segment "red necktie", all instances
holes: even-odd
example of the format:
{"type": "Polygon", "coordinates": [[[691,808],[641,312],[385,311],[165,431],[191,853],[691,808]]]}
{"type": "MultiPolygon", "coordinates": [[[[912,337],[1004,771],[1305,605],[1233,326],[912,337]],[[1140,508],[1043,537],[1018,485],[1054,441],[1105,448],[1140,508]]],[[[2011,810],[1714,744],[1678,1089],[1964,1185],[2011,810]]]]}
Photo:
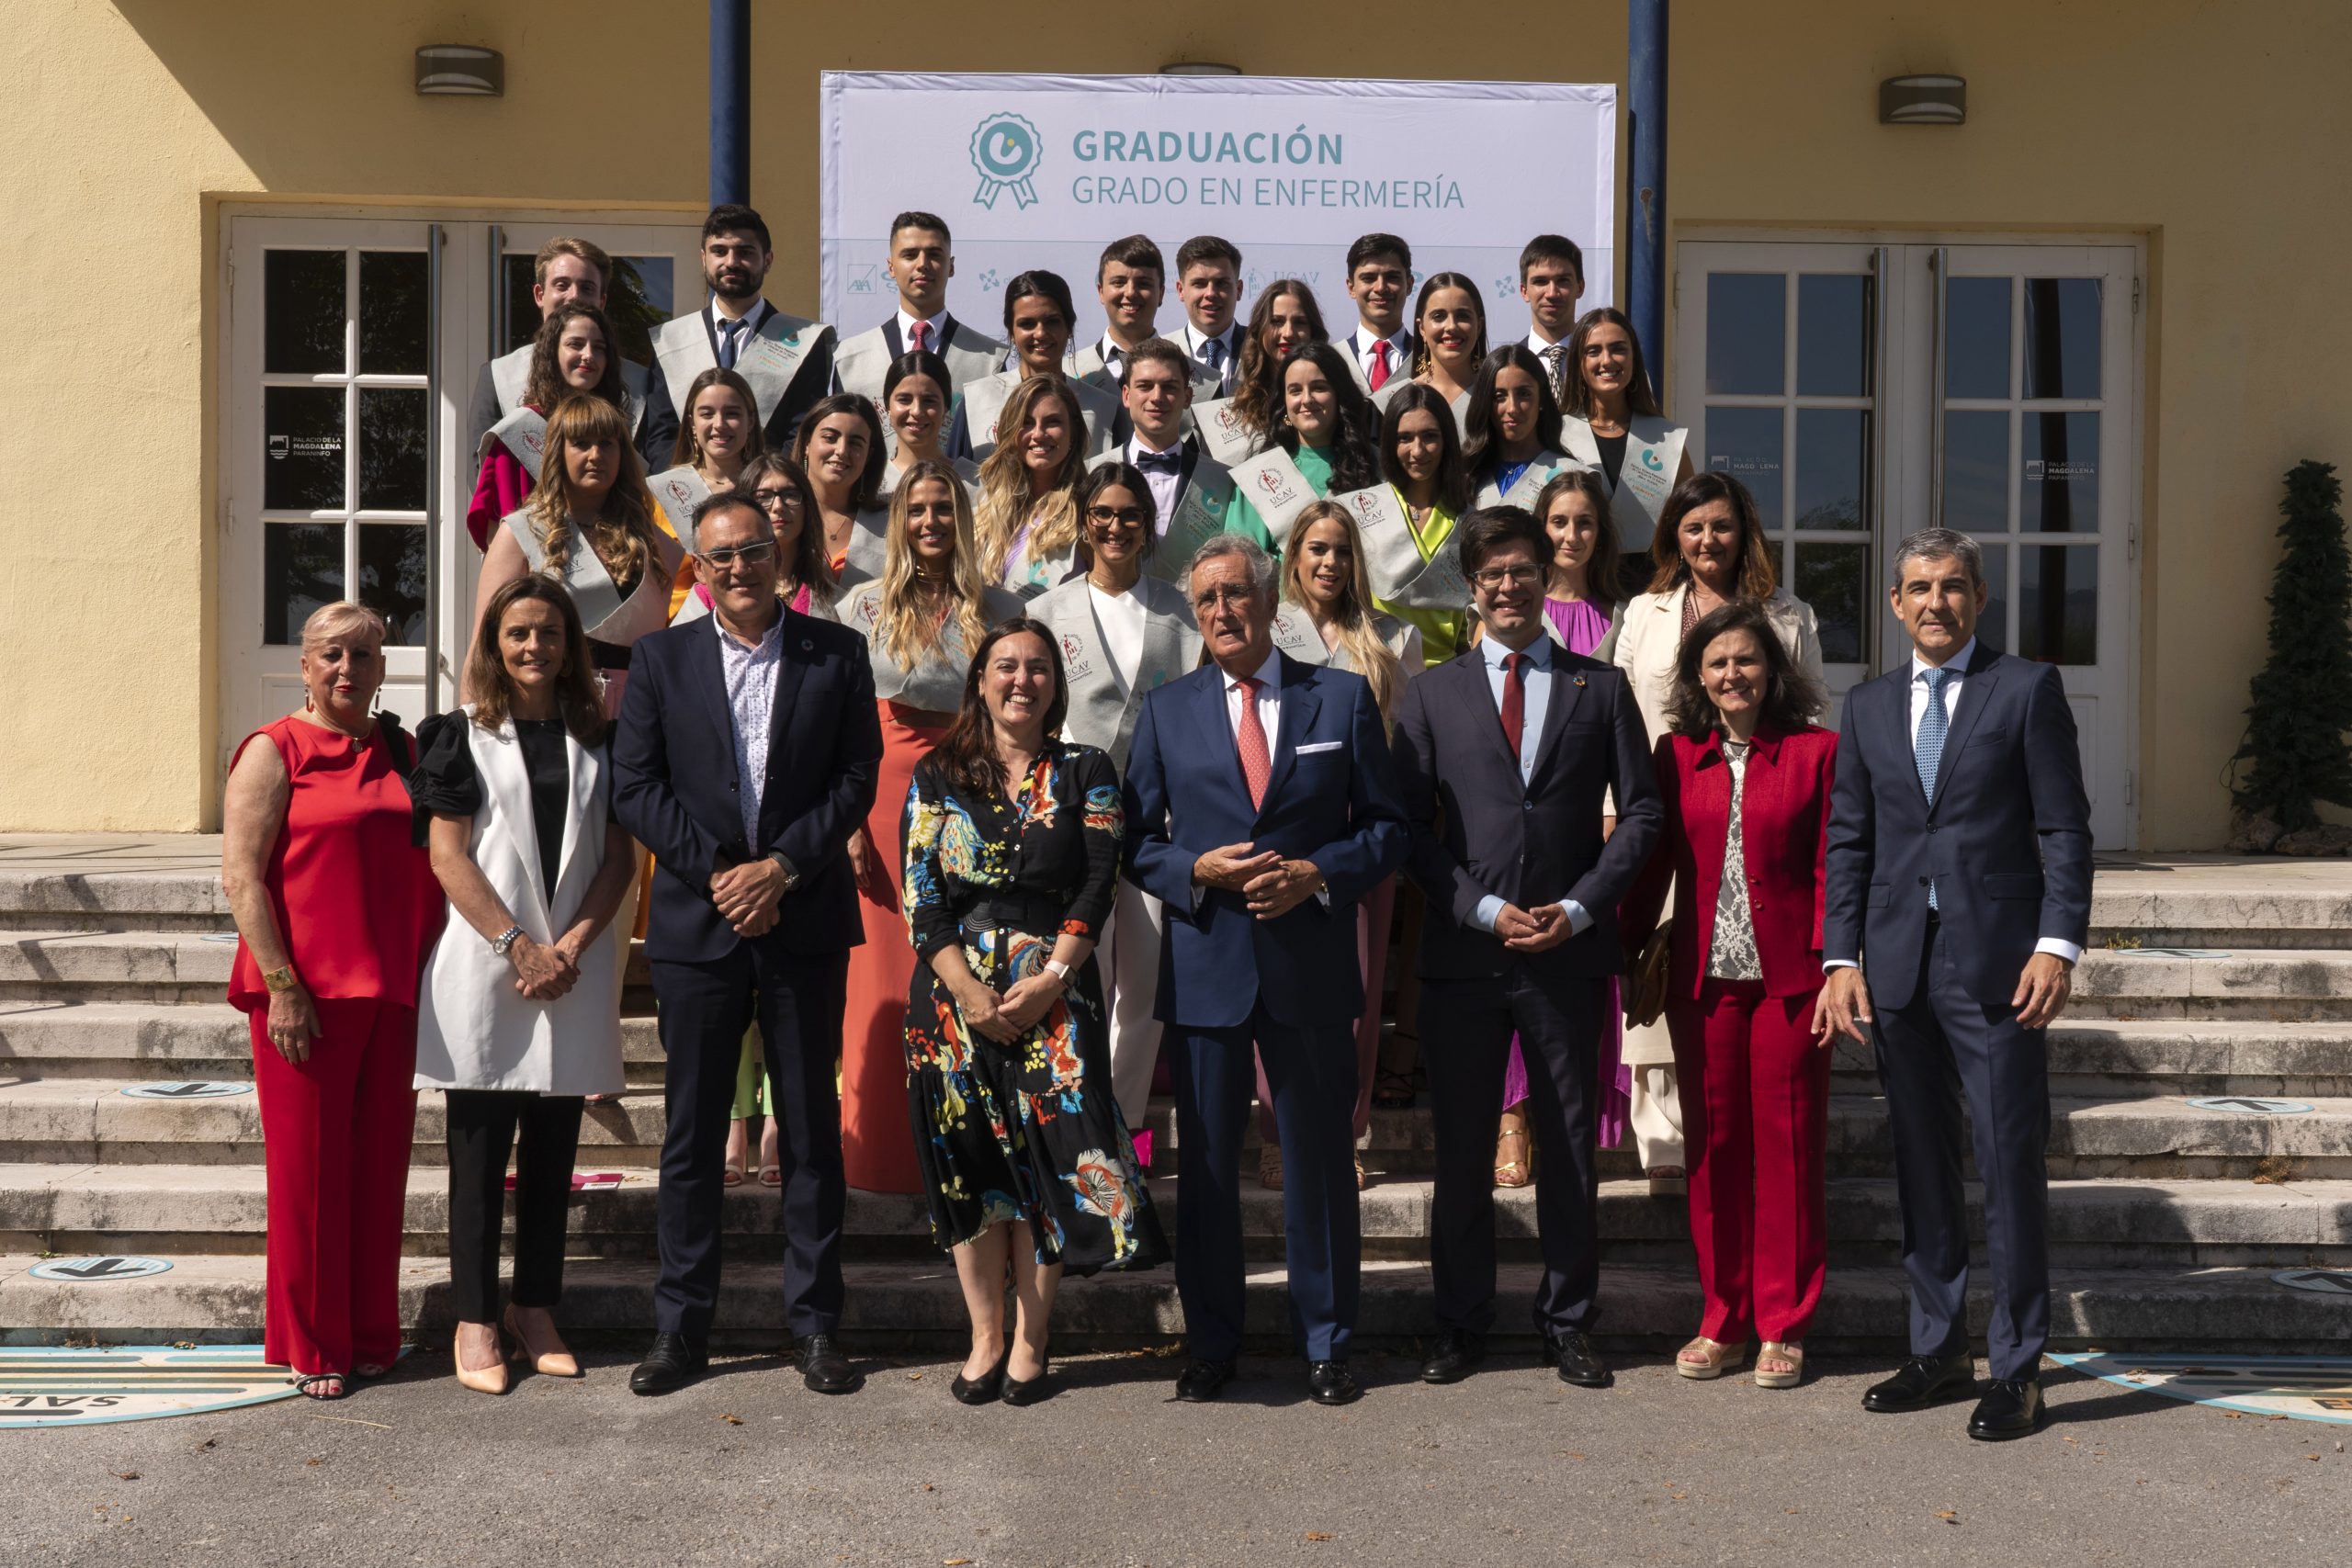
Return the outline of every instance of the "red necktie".
{"type": "Polygon", "coordinates": [[[910,336],[910,353],[920,353],[925,351],[929,329],[927,321],[920,321],[913,323],[910,336]]]}
{"type": "Polygon", "coordinates": [[[1380,390],[1389,378],[1391,344],[1385,338],[1375,344],[1374,350],[1374,359],[1368,378],[1370,389],[1374,391],[1380,390]]]}
{"type": "Polygon", "coordinates": [[[1530,661],[1525,654],[1514,652],[1507,655],[1505,661],[1505,679],[1500,708],[1500,721],[1515,763],[1521,755],[1524,707],[1523,669],[1530,661]]]}
{"type": "Polygon", "coordinates": [[[1268,740],[1258,712],[1258,694],[1263,683],[1251,677],[1238,682],[1243,696],[1237,742],[1239,759],[1253,807],[1262,807],[1271,772],[1271,761],[1268,740]]]}

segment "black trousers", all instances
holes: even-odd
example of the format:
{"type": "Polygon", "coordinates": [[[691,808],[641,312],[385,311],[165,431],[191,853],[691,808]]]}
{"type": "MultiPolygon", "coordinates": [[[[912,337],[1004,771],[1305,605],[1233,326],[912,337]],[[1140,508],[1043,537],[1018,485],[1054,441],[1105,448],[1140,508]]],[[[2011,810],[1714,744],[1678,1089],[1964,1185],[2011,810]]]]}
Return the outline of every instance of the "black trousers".
{"type": "Polygon", "coordinates": [[[1914,1354],[1957,1355],[1968,1347],[1966,1303],[1970,1242],[1962,1160],[1962,1098],[1965,1097],[1981,1183],[1993,1290],[1986,1339],[1991,1375],[1997,1380],[2033,1377],[2049,1334],[2046,1147],[2049,1129],[2046,1031],[2022,1029],[2006,998],[1988,1007],[1970,995],[1958,972],[1942,926],[1930,922],[1917,989],[1905,1007],[1876,1010],[1879,1069],[1888,1105],[1904,1235],[1903,1261],[1911,1285],[1910,1339],[1914,1354]]]}
{"type": "Polygon", "coordinates": [[[1529,1082],[1528,1118],[1535,1156],[1536,1210],[1544,1271],[1533,1305],[1534,1326],[1547,1337],[1592,1329],[1598,1318],[1598,1229],[1594,1112],[1599,1047],[1607,988],[1602,979],[1541,976],[1517,963],[1501,977],[1469,981],[1424,978],[1422,997],[1423,1041],[1436,1148],[1430,1251],[1436,1315],[1442,1327],[1484,1334],[1495,1318],[1497,1259],[1493,1157],[1511,1034],[1519,1033],[1529,1082]]]}
{"type": "Polygon", "coordinates": [[[651,967],[666,1066],[667,1123],[657,1205],[660,1269],[654,1294],[658,1330],[705,1338],[715,1316],[721,1266],[720,1233],[725,1150],[743,1037],[754,1016],[760,1025],[779,1140],[786,1327],[796,1337],[836,1329],[844,1298],[840,1257],[845,1195],[836,1074],[846,1000],[847,950],[811,958],[766,958],[750,943],[740,943],[726,958],[705,964],[654,962],[651,967]]]}
{"type": "Polygon", "coordinates": [[[528,1091],[451,1089],[446,1095],[452,1294],[455,1314],[462,1322],[494,1323],[500,1319],[499,1281],[501,1227],[510,1149],[515,1164],[513,1302],[517,1306],[551,1308],[560,1301],[569,1198],[583,1106],[582,1098],[548,1096],[528,1091]]]}

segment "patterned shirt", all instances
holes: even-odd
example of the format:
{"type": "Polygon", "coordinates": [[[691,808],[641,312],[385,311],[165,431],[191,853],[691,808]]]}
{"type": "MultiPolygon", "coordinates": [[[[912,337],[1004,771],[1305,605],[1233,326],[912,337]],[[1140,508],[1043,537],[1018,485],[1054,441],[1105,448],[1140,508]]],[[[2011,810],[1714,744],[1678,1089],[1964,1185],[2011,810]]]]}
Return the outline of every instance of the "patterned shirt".
{"type": "Polygon", "coordinates": [[[754,857],[762,852],[758,827],[770,746],[774,703],[780,664],[784,617],[781,614],[756,646],[747,645],[727,631],[716,613],[709,618],[718,638],[733,733],[734,751],[739,778],[739,799],[747,847],[754,857]]]}
{"type": "Polygon", "coordinates": [[[1730,772],[1730,792],[1722,875],[1706,971],[1709,978],[1740,981],[1763,978],[1756,940],[1745,864],[1742,821],[1745,773],[1754,742],[1736,742],[1725,735],[1720,746],[1730,772]]]}

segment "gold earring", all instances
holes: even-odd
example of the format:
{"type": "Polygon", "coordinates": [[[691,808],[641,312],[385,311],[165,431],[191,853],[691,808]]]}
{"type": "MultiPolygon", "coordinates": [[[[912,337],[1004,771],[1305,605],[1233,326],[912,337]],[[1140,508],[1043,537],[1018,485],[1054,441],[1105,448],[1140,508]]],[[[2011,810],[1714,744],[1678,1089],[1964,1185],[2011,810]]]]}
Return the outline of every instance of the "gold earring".
{"type": "Polygon", "coordinates": [[[315,710],[315,705],[312,695],[306,690],[304,704],[304,712],[311,712],[315,710]]]}

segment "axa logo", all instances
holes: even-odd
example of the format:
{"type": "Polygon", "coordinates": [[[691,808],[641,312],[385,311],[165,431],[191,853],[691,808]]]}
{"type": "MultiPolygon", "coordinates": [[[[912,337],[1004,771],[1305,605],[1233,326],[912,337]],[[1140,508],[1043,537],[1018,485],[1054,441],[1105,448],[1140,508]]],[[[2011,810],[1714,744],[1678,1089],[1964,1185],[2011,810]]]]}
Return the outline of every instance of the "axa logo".
{"type": "Polygon", "coordinates": [[[1042,160],[1042,141],[1034,125],[1019,114],[1003,111],[986,116],[976,127],[970,141],[970,160],[981,178],[972,201],[992,209],[999,195],[1009,190],[1021,209],[1035,204],[1038,198],[1032,180],[1042,160]]]}

